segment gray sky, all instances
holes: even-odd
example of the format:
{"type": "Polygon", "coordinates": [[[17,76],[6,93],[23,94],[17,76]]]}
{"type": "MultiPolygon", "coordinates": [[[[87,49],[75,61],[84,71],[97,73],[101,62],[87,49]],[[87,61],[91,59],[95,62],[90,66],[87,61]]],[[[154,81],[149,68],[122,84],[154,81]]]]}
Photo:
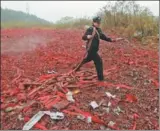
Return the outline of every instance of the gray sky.
{"type": "MultiPolygon", "coordinates": [[[[62,17],[69,16],[76,17],[91,16],[91,17],[95,15],[95,13],[99,11],[99,9],[105,5],[106,5],[107,1],[1,1],[1,7],[3,8],[7,8],[15,10],[22,11],[26,12],[26,3],[30,4],[29,5],[29,9],[31,14],[34,14],[41,18],[54,22],[58,20],[62,17]]],[[[154,15],[158,16],[159,14],[159,1],[138,1],[136,2],[143,6],[147,6],[153,13],[154,15]]]]}

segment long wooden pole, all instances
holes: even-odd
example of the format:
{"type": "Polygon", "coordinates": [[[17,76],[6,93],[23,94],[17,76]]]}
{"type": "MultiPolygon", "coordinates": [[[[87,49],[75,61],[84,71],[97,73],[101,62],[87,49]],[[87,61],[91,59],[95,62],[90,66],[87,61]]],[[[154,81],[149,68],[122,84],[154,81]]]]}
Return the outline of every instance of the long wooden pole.
{"type": "Polygon", "coordinates": [[[96,33],[97,33],[99,37],[99,34],[95,28],[94,26],[93,29],[92,37],[89,41],[87,50],[86,51],[84,56],[81,61],[78,65],[73,71],[74,72],[78,71],[76,70],[79,69],[84,63],[83,62],[84,58],[86,58],[88,54],[88,52],[91,46],[91,44],[96,33]]]}

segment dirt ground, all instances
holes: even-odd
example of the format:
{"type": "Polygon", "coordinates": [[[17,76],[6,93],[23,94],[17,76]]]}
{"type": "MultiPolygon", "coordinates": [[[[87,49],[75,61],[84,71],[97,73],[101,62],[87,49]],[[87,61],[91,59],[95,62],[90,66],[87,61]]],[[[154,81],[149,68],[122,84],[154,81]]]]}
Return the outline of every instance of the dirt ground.
{"type": "MultiPolygon", "coordinates": [[[[135,40],[128,43],[123,41],[112,43],[101,41],[99,53],[103,60],[103,64],[105,80],[105,83],[98,83],[95,68],[93,62],[88,63],[82,67],[80,71],[72,74],[68,74],[82,58],[86,48],[81,47],[85,44],[81,39],[84,30],[64,30],[34,29],[5,29],[1,31],[1,112],[1,129],[22,129],[26,122],[34,115],[40,111],[48,110],[53,111],[57,110],[64,113],[65,117],[61,120],[52,120],[49,116],[45,115],[32,129],[65,130],[105,130],[109,129],[122,130],[159,130],[159,106],[158,73],[158,52],[156,49],[144,48],[135,40]],[[66,94],[68,91],[72,91],[75,102],[68,102],[66,99],[66,94]],[[90,105],[91,101],[96,101],[99,105],[95,110],[90,105]],[[59,109],[52,108],[58,103],[64,101],[61,105],[63,108],[58,107],[59,109]],[[81,114],[87,118],[82,120],[76,117],[81,114]],[[47,74],[50,70],[54,70],[57,74],[47,74]],[[111,98],[105,93],[108,92],[116,97],[111,98]],[[86,119],[91,115],[91,122],[87,122],[86,119]],[[43,88],[39,88],[39,84],[43,85],[43,88]],[[44,83],[50,79],[50,83],[44,83]],[[118,113],[115,109],[119,109],[118,113]]],[[[113,38],[120,37],[110,31],[109,37],[113,38]]]]}

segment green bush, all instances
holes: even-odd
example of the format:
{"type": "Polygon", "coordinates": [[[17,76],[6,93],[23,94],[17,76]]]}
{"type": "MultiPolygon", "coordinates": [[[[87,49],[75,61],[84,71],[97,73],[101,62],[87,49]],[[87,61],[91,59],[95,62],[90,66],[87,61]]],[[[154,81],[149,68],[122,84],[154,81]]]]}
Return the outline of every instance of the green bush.
{"type": "Polygon", "coordinates": [[[54,26],[56,28],[81,28],[86,25],[90,25],[91,24],[91,20],[90,19],[85,17],[83,18],[76,18],[76,19],[72,17],[65,17],[55,23],[54,26]]]}
{"type": "Polygon", "coordinates": [[[137,4],[133,1],[118,1],[114,3],[114,4],[110,2],[100,10],[97,14],[101,16],[103,18],[102,23],[102,27],[104,30],[111,29],[115,29],[118,33],[118,31],[122,33],[122,35],[126,35],[127,37],[131,39],[136,36],[137,38],[141,39],[144,37],[150,36],[154,36],[158,34],[158,17],[153,16],[153,15],[149,9],[145,7],[143,7],[137,4]]]}

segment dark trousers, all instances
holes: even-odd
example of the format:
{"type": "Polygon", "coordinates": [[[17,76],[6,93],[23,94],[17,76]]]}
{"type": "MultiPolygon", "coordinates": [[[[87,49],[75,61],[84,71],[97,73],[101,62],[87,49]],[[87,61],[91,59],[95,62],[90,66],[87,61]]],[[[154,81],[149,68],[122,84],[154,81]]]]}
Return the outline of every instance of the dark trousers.
{"type": "Polygon", "coordinates": [[[96,52],[92,53],[88,53],[86,56],[78,66],[76,70],[76,71],[79,70],[82,65],[89,62],[93,60],[96,68],[98,79],[98,80],[102,81],[104,79],[103,72],[103,64],[102,60],[98,54],[99,53],[94,53],[96,52]]]}

